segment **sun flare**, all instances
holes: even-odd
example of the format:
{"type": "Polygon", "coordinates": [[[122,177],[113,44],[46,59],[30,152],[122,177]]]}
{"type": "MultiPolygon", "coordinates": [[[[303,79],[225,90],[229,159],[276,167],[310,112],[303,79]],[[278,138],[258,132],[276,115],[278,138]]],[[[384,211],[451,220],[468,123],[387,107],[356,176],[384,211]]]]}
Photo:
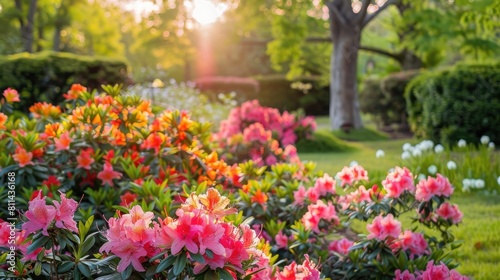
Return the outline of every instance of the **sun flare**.
{"type": "Polygon", "coordinates": [[[212,1],[208,0],[194,0],[192,13],[192,17],[201,25],[207,25],[213,23],[223,14],[226,9],[226,5],[222,4],[215,5],[212,1]]]}

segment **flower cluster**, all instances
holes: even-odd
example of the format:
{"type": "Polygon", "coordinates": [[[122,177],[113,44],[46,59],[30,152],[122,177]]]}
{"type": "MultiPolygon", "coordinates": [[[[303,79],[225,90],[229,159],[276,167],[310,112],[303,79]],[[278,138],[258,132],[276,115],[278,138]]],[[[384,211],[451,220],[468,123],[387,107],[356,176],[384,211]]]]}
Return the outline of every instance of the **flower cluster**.
{"type": "Polygon", "coordinates": [[[48,230],[52,228],[67,229],[78,233],[78,229],[74,220],[74,214],[78,205],[75,200],[66,198],[65,194],[60,194],[61,202],[53,200],[53,205],[46,205],[46,198],[41,196],[43,195],[39,191],[37,196],[29,202],[29,208],[25,215],[28,220],[23,224],[22,229],[26,231],[26,235],[36,232],[41,229],[43,235],[49,236],[48,230]]]}
{"type": "Polygon", "coordinates": [[[412,273],[407,270],[401,272],[401,270],[396,270],[394,280],[431,280],[429,279],[436,280],[468,280],[469,278],[460,274],[460,273],[453,269],[451,270],[443,263],[435,266],[434,261],[430,261],[427,265],[425,270],[412,273]]]}
{"type": "Polygon", "coordinates": [[[306,253],[304,262],[299,266],[295,261],[289,265],[283,268],[283,271],[278,271],[277,276],[272,280],[290,280],[294,279],[309,280],[320,280],[320,273],[317,269],[315,263],[309,260],[309,257],[306,253]]]}
{"type": "Polygon", "coordinates": [[[121,258],[117,270],[122,273],[130,264],[137,271],[145,271],[144,266],[147,260],[159,253],[168,256],[177,256],[186,255],[194,274],[199,275],[210,270],[225,269],[234,274],[245,275],[246,271],[252,268],[248,266],[252,259],[261,259],[262,251],[257,248],[259,241],[254,230],[247,225],[236,226],[230,222],[225,222],[224,219],[227,215],[236,213],[236,209],[227,207],[230,203],[229,199],[223,196],[214,188],[209,188],[206,194],[197,195],[193,193],[181,206],[176,212],[177,218],[168,217],[153,222],[154,213],[150,212],[145,212],[138,206],[134,206],[129,213],[116,218],[108,219],[109,228],[105,234],[108,241],[101,247],[101,251],[113,254],[121,258]]]}
{"type": "Polygon", "coordinates": [[[248,160],[252,160],[260,165],[272,165],[278,162],[287,162],[300,163],[294,145],[299,138],[311,138],[313,132],[316,128],[316,123],[312,117],[298,117],[285,111],[282,115],[277,109],[260,106],[257,100],[252,100],[244,103],[239,107],[232,109],[227,120],[222,121],[219,128],[219,132],[214,135],[215,140],[218,141],[223,149],[223,153],[227,154],[226,159],[233,162],[242,162],[248,160]]]}

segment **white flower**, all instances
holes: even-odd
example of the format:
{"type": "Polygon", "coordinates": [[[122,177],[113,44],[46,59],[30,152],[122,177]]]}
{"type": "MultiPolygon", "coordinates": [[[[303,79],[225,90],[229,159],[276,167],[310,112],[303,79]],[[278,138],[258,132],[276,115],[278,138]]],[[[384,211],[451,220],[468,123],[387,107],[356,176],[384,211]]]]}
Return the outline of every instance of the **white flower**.
{"type": "Polygon", "coordinates": [[[401,154],[401,158],[404,160],[410,159],[411,158],[411,154],[407,151],[405,151],[401,154]]]}
{"type": "Polygon", "coordinates": [[[495,148],[495,144],[492,142],[491,141],[488,145],[488,148],[494,150],[495,148]]]}
{"type": "Polygon", "coordinates": [[[466,178],[462,180],[462,184],[465,189],[465,187],[469,188],[470,186],[474,184],[474,181],[475,180],[466,178]]]}
{"type": "Polygon", "coordinates": [[[490,142],[490,138],[488,136],[484,135],[480,138],[480,142],[484,145],[486,145],[490,142]]]}
{"type": "Polygon", "coordinates": [[[417,147],[423,151],[431,150],[434,146],[434,145],[433,141],[429,140],[423,140],[422,142],[417,145],[417,147]]]}
{"type": "Polygon", "coordinates": [[[420,182],[420,180],[425,180],[426,179],[426,175],[422,174],[419,174],[417,178],[420,182]]]}
{"type": "Polygon", "coordinates": [[[379,150],[376,151],[376,158],[380,158],[385,156],[385,152],[384,151],[379,149],[379,150]]]}
{"type": "Polygon", "coordinates": [[[467,144],[467,143],[464,139],[460,139],[458,142],[458,147],[459,147],[461,148],[466,146],[467,144]]]}
{"type": "Polygon", "coordinates": [[[499,186],[500,184],[500,175],[497,179],[497,182],[499,186]]]}
{"type": "Polygon", "coordinates": [[[440,153],[444,151],[444,147],[440,144],[437,144],[434,148],[435,153],[440,153]]]}
{"type": "Polygon", "coordinates": [[[359,165],[357,161],[351,161],[350,163],[350,167],[356,166],[359,165]]]}
{"type": "Polygon", "coordinates": [[[422,151],[419,149],[417,148],[412,151],[412,154],[414,157],[418,157],[422,155],[422,151]]]}
{"type": "Polygon", "coordinates": [[[475,180],[475,187],[479,189],[483,188],[485,187],[485,183],[484,180],[480,179],[476,179],[478,180],[475,180]]]}
{"type": "Polygon", "coordinates": [[[403,151],[409,151],[412,147],[413,146],[409,143],[404,143],[402,149],[403,147],[403,151]]]}
{"type": "Polygon", "coordinates": [[[447,167],[449,170],[455,170],[457,168],[457,164],[453,161],[450,160],[449,162],[448,160],[447,167]]]}
{"type": "Polygon", "coordinates": [[[435,165],[431,165],[428,167],[428,171],[429,173],[434,175],[434,173],[435,175],[437,171],[437,167],[435,165]]]}

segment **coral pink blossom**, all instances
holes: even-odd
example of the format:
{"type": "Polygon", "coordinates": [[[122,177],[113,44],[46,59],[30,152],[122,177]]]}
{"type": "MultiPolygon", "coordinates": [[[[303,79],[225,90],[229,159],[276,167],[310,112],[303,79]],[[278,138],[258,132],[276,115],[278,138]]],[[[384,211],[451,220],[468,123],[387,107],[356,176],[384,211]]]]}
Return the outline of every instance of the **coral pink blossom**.
{"type": "Polygon", "coordinates": [[[28,210],[25,214],[27,221],[22,225],[22,229],[26,231],[26,235],[28,235],[41,229],[42,229],[42,234],[47,236],[49,235],[47,230],[54,220],[56,216],[56,208],[51,205],[46,205],[46,200],[44,196],[43,198],[40,191],[37,197],[29,202],[28,210]]]}
{"type": "Polygon", "coordinates": [[[303,256],[305,256],[305,260],[302,265],[298,265],[295,261],[291,264],[283,268],[283,272],[278,269],[276,277],[272,280],[293,280],[297,279],[304,280],[320,280],[320,273],[313,262],[309,260],[309,256],[307,254],[303,256]]]}
{"type": "Polygon", "coordinates": [[[320,220],[322,219],[328,222],[332,222],[335,224],[339,224],[339,219],[336,213],[335,207],[333,206],[331,201],[326,205],[322,200],[318,200],[317,204],[312,204],[308,206],[308,212],[306,212],[302,218],[302,223],[303,221],[304,227],[308,230],[312,230],[318,233],[320,232],[319,227],[320,220]]]}
{"type": "Polygon", "coordinates": [[[314,187],[318,190],[320,195],[323,196],[329,193],[334,194],[335,194],[336,190],[335,189],[336,182],[332,177],[325,173],[323,177],[317,178],[314,187]]]}
{"type": "Polygon", "coordinates": [[[329,244],[328,249],[331,251],[336,252],[342,255],[347,255],[351,246],[354,245],[354,242],[349,240],[346,238],[341,238],[343,239],[333,241],[329,244]]]}
{"type": "Polygon", "coordinates": [[[398,238],[401,233],[401,224],[399,221],[395,220],[392,214],[388,214],[385,218],[381,214],[375,218],[372,223],[366,226],[367,230],[371,233],[366,237],[369,239],[377,239],[382,241],[389,237],[398,238]]]}
{"type": "Polygon", "coordinates": [[[341,186],[343,187],[346,185],[352,185],[357,181],[365,180],[365,181],[369,180],[367,171],[361,166],[357,165],[350,167],[344,167],[341,171],[337,173],[336,177],[340,179],[341,181],[341,186]]]}
{"type": "Polygon", "coordinates": [[[107,184],[111,186],[113,186],[113,179],[117,179],[121,178],[122,174],[113,170],[113,166],[108,162],[106,162],[102,171],[98,173],[97,178],[101,179],[103,183],[103,184],[107,184]]]}
{"type": "Polygon", "coordinates": [[[55,144],[55,151],[69,150],[71,141],[71,138],[68,131],[67,131],[63,133],[62,133],[59,138],[55,138],[54,140],[55,144]]]}
{"type": "Polygon", "coordinates": [[[129,212],[129,214],[122,215],[120,218],[110,218],[108,222],[109,228],[104,235],[108,241],[100,248],[100,252],[111,252],[120,258],[120,261],[117,268],[117,272],[123,272],[129,265],[133,266],[136,271],[146,271],[142,264],[145,257],[151,257],[157,253],[157,249],[154,246],[155,229],[151,227],[151,223],[154,216],[153,212],[144,212],[140,206],[134,206],[129,212]]]}
{"type": "Polygon", "coordinates": [[[409,256],[412,258],[415,256],[420,256],[426,253],[429,253],[428,246],[428,244],[423,235],[423,234],[419,233],[415,233],[409,230],[406,230],[405,232],[401,234],[399,238],[401,242],[402,249],[406,251],[407,250],[409,250],[411,255],[409,256]]]}
{"type": "Polygon", "coordinates": [[[395,276],[394,280],[416,280],[415,275],[411,274],[408,270],[405,270],[402,274],[399,269],[395,271],[395,276]]]}
{"type": "Polygon", "coordinates": [[[300,185],[297,191],[294,191],[294,200],[293,204],[296,205],[302,205],[304,201],[307,196],[307,192],[304,186],[302,185],[300,185]]]}
{"type": "Polygon", "coordinates": [[[32,161],[33,155],[31,152],[27,152],[24,148],[20,148],[20,147],[16,149],[16,153],[13,155],[13,159],[17,162],[20,167],[24,167],[27,165],[32,165],[35,163],[32,161]]]}
{"type": "Polygon", "coordinates": [[[275,237],[275,241],[278,248],[287,248],[288,246],[288,237],[280,231],[275,237]]]}
{"type": "Polygon", "coordinates": [[[453,224],[456,224],[462,221],[463,215],[463,213],[459,210],[457,205],[452,205],[447,202],[444,202],[436,211],[436,213],[442,218],[446,220],[451,220],[453,224]]]}
{"type": "Polygon", "coordinates": [[[437,177],[435,178],[429,176],[426,181],[425,178],[419,182],[416,187],[416,191],[415,198],[419,201],[428,201],[434,196],[443,196],[448,197],[453,193],[453,189],[448,179],[441,175],[442,174],[437,174],[437,177]]]}
{"type": "Polygon", "coordinates": [[[92,157],[93,149],[89,148],[90,149],[85,149],[81,150],[80,155],[78,155],[76,159],[77,159],[78,164],[77,168],[80,168],[90,170],[91,168],[91,164],[95,162],[95,161],[92,157]]]}
{"type": "Polygon", "coordinates": [[[3,94],[5,98],[7,103],[20,102],[19,95],[17,91],[15,89],[7,88],[8,89],[4,90],[3,94]]]}
{"type": "Polygon", "coordinates": [[[396,167],[394,171],[388,174],[388,175],[384,181],[382,181],[382,185],[387,192],[387,197],[397,198],[405,191],[414,192],[415,188],[413,181],[413,176],[411,172],[405,167],[405,168],[396,167]]]}

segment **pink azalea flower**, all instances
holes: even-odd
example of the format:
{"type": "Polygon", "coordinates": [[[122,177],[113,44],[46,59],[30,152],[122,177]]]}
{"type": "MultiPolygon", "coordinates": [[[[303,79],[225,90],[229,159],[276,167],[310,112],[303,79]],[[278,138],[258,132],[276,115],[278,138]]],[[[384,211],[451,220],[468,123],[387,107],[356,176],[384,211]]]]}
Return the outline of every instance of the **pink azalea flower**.
{"type": "Polygon", "coordinates": [[[55,146],[55,151],[69,150],[71,141],[72,140],[70,136],[68,131],[65,131],[65,132],[61,134],[59,138],[54,138],[55,146]]]}
{"type": "Polygon", "coordinates": [[[51,205],[46,205],[45,197],[42,198],[41,191],[37,197],[30,201],[28,210],[25,214],[25,217],[29,220],[22,225],[22,229],[26,231],[26,236],[41,229],[43,235],[49,236],[48,232],[47,230],[54,220],[56,216],[56,208],[51,205]]]}
{"type": "Polygon", "coordinates": [[[5,98],[7,103],[20,102],[19,94],[18,93],[15,89],[7,88],[8,89],[4,90],[3,94],[5,98]]]}
{"type": "Polygon", "coordinates": [[[419,201],[428,201],[434,196],[442,196],[449,197],[453,193],[453,189],[448,179],[441,175],[442,174],[437,174],[437,178],[428,177],[427,180],[424,179],[419,182],[416,187],[416,191],[415,198],[419,201]]]}
{"type": "Polygon", "coordinates": [[[302,221],[306,229],[319,233],[320,231],[318,226],[321,219],[324,219],[325,221],[332,222],[335,224],[339,224],[339,219],[336,213],[335,207],[333,206],[331,201],[326,205],[322,200],[318,200],[317,204],[312,204],[308,206],[308,212],[306,212],[302,218],[302,221]]]}
{"type": "Polygon", "coordinates": [[[179,216],[178,220],[168,225],[165,230],[170,237],[174,240],[172,244],[171,250],[174,255],[178,254],[184,247],[190,252],[195,254],[199,252],[198,235],[204,230],[204,220],[199,217],[195,216],[194,213],[190,213],[184,212],[181,208],[175,213],[179,216]]]}
{"type": "Polygon", "coordinates": [[[314,188],[318,189],[319,192],[321,196],[323,196],[329,193],[334,194],[335,194],[336,190],[335,189],[336,181],[330,176],[326,173],[322,176],[324,177],[317,178],[315,183],[314,188]]]}
{"type": "Polygon", "coordinates": [[[385,218],[382,215],[376,216],[372,223],[366,226],[367,230],[371,233],[367,237],[369,240],[374,238],[382,241],[389,237],[398,238],[401,232],[401,224],[399,221],[395,220],[392,214],[388,214],[385,218]]]}
{"type": "Polygon", "coordinates": [[[406,230],[405,232],[401,234],[399,238],[401,241],[401,245],[403,250],[409,250],[411,254],[410,257],[411,259],[415,256],[420,256],[426,253],[429,253],[428,246],[428,244],[423,235],[424,234],[418,233],[414,233],[410,230],[406,230]]]}
{"type": "Polygon", "coordinates": [[[355,179],[351,169],[348,167],[344,167],[341,171],[337,173],[336,177],[338,177],[341,181],[341,186],[343,187],[346,185],[352,185],[355,179]]]}
{"type": "Polygon", "coordinates": [[[56,220],[55,226],[59,228],[65,228],[74,232],[78,232],[77,224],[74,220],[74,214],[78,206],[78,204],[75,200],[66,198],[65,194],[61,194],[60,199],[61,197],[61,202],[54,200],[53,203],[56,209],[55,222],[56,220]]]}
{"type": "Polygon", "coordinates": [[[113,179],[117,179],[121,178],[122,174],[113,170],[113,166],[108,162],[106,162],[102,171],[98,173],[97,178],[101,179],[103,183],[103,184],[107,184],[111,186],[113,186],[113,179]]]}
{"type": "Polygon", "coordinates": [[[294,191],[294,200],[293,204],[296,205],[302,205],[304,201],[307,196],[307,192],[304,186],[302,185],[300,185],[297,191],[294,191]]]}
{"type": "Polygon", "coordinates": [[[457,205],[452,205],[448,202],[444,202],[436,211],[436,213],[442,218],[446,220],[451,220],[453,224],[456,224],[462,221],[463,215],[463,213],[459,210],[457,205]]]}
{"type": "Polygon", "coordinates": [[[405,191],[413,192],[415,189],[413,182],[413,176],[411,172],[405,167],[405,168],[396,167],[394,171],[388,174],[388,175],[384,181],[382,181],[382,185],[387,192],[387,197],[397,198],[405,191]]]}
{"type": "Polygon", "coordinates": [[[354,242],[349,240],[346,238],[342,238],[342,239],[333,241],[329,244],[328,249],[331,251],[336,252],[342,255],[347,255],[349,251],[350,247],[354,245],[354,242]]]}
{"type": "Polygon", "coordinates": [[[280,231],[275,237],[275,241],[278,248],[285,248],[285,250],[288,246],[288,237],[280,231]]]}

